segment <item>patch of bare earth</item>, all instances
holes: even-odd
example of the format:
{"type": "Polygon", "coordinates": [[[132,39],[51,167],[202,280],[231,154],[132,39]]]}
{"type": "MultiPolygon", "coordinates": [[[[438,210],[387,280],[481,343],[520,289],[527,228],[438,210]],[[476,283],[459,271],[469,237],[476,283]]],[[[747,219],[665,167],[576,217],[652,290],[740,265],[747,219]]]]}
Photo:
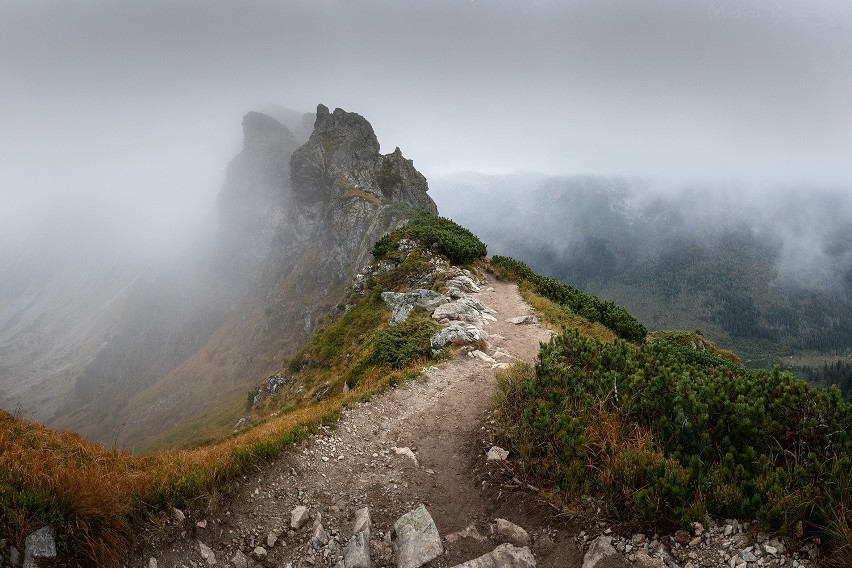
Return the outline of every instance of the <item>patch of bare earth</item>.
{"type": "MultiPolygon", "coordinates": [[[[336,426],[314,436],[242,481],[235,494],[223,498],[205,511],[187,512],[190,517],[183,524],[168,518],[162,528],[139,535],[129,566],[149,566],[153,557],[159,566],[208,566],[214,558],[202,556],[200,542],[212,550],[217,566],[231,565],[239,549],[252,566],[334,566],[337,546],[311,548],[313,522],[318,518],[342,549],[351,535],[354,510],[368,505],[373,525],[371,544],[373,566],[396,566],[392,542],[393,524],[400,516],[422,503],[427,508],[443,538],[472,524],[486,538],[497,518],[510,520],[529,531],[538,567],[579,567],[583,559],[572,530],[555,516],[556,511],[530,490],[512,483],[499,462],[486,462],[489,416],[495,388],[495,363],[464,355],[425,370],[422,377],[345,411],[336,426]],[[300,504],[311,510],[311,522],[297,532],[290,528],[291,510],[300,504]],[[262,561],[251,556],[256,547],[263,547],[267,555],[262,561]]],[[[548,341],[550,332],[536,323],[515,325],[506,320],[533,313],[512,284],[491,279],[475,297],[494,310],[497,321],[487,322],[486,329],[490,336],[487,353],[498,362],[510,362],[512,357],[533,362],[541,341],[548,341]]],[[[492,551],[498,542],[492,538],[443,539],[446,552],[428,566],[453,566],[492,551]]]]}

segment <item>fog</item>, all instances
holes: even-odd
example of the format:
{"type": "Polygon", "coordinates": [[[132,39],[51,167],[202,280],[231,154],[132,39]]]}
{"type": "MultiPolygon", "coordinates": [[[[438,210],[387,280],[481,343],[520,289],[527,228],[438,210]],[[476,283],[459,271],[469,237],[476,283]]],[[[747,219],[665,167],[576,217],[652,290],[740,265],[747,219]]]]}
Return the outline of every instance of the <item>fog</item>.
{"type": "Polygon", "coordinates": [[[398,145],[427,177],[465,170],[500,173],[522,170],[556,174],[601,174],[701,180],[738,180],[744,188],[781,182],[852,188],[852,7],[847,0],[594,0],[560,1],[440,0],[307,0],[303,1],[151,0],[147,2],[0,0],[0,231],[6,244],[53,219],[84,211],[110,238],[122,231],[121,246],[143,250],[169,247],[210,219],[228,160],[239,150],[241,115],[273,103],[308,112],[320,102],[358,112],[371,121],[386,152],[398,145]]]}

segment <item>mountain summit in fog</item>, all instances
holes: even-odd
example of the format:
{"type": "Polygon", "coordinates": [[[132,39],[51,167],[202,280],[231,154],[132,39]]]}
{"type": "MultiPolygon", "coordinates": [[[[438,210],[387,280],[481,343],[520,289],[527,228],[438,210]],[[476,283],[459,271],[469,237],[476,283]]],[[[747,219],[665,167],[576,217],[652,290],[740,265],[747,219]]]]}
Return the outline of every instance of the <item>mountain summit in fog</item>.
{"type": "Polygon", "coordinates": [[[203,251],[165,267],[139,264],[120,257],[92,258],[78,250],[82,263],[68,262],[47,268],[26,265],[27,249],[19,250],[15,286],[5,285],[0,324],[4,365],[0,371],[0,394],[5,408],[22,407],[28,414],[62,428],[70,428],[96,440],[139,447],[178,426],[204,416],[204,425],[232,418],[218,414],[230,402],[241,400],[259,377],[273,371],[309,337],[320,317],[334,306],[359,268],[368,263],[371,247],[385,233],[404,222],[415,211],[437,212],[425,178],[399,150],[382,156],[372,125],[359,114],[318,106],[311,135],[303,145],[289,128],[269,115],[251,112],[243,117],[243,149],[229,164],[225,183],[219,195],[218,233],[203,251]]]}

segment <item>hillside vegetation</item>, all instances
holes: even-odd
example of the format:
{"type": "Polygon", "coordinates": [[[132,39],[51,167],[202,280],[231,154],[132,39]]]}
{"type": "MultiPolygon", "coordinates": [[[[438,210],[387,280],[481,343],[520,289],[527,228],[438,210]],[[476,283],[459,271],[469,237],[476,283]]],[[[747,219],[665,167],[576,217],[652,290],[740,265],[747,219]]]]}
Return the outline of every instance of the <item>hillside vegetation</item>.
{"type": "Polygon", "coordinates": [[[852,405],[844,402],[839,389],[821,390],[787,373],[742,368],[734,354],[715,346],[693,332],[665,332],[652,334],[645,342],[604,341],[575,329],[565,329],[547,345],[543,345],[535,368],[517,366],[502,376],[497,401],[501,443],[514,450],[524,471],[567,501],[580,503],[587,494],[600,504],[608,516],[631,524],[658,529],[680,528],[706,517],[757,519],[768,529],[792,534],[797,521],[803,521],[808,530],[822,535],[832,548],[836,565],[849,565],[852,541],[848,500],[852,492],[852,405]]]}
{"type": "Polygon", "coordinates": [[[367,398],[394,384],[417,376],[424,363],[433,357],[429,341],[437,326],[429,318],[415,312],[404,323],[393,327],[386,325],[391,315],[380,294],[386,289],[407,290],[434,267],[424,259],[434,254],[431,238],[435,238],[446,256],[473,260],[470,250],[486,250],[476,237],[454,223],[434,216],[425,216],[383,238],[383,243],[398,243],[401,238],[416,238],[421,231],[428,248],[419,245],[406,251],[404,257],[386,250],[385,256],[395,256],[388,269],[368,280],[360,293],[354,293],[326,320],[306,345],[278,374],[288,385],[252,409],[253,426],[224,438],[206,439],[193,448],[142,455],[133,455],[0,411],[0,536],[21,548],[27,534],[47,524],[54,526],[59,548],[72,562],[100,566],[118,566],[135,528],[173,507],[182,507],[202,502],[219,492],[227,492],[232,482],[252,467],[275,456],[323,424],[332,422],[347,404],[367,398]]]}

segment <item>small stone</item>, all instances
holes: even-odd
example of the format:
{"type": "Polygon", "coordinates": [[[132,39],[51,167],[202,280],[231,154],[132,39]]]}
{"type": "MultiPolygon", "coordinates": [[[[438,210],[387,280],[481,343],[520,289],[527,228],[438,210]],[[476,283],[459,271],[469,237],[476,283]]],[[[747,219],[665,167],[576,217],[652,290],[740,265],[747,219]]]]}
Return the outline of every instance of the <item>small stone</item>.
{"type": "Polygon", "coordinates": [[[765,552],[766,553],[774,556],[778,554],[778,549],[766,543],[763,547],[765,552]]]}
{"type": "Polygon", "coordinates": [[[530,543],[530,539],[526,530],[519,526],[505,519],[496,519],[496,533],[501,542],[508,542],[519,548],[528,547],[530,543]]]}
{"type": "Polygon", "coordinates": [[[536,317],[532,315],[526,315],[524,316],[520,316],[512,318],[507,320],[507,322],[516,325],[525,325],[539,323],[536,317]]]}
{"type": "Polygon", "coordinates": [[[362,532],[366,533],[369,540],[372,528],[372,525],[369,507],[363,507],[355,511],[355,520],[354,520],[352,533],[355,534],[362,532]]]}
{"type": "Polygon", "coordinates": [[[266,539],[267,545],[269,548],[273,548],[275,545],[277,541],[279,535],[277,533],[273,532],[269,532],[266,539]]]}
{"type": "Polygon", "coordinates": [[[688,532],[683,530],[679,530],[675,532],[673,539],[678,543],[682,545],[686,545],[690,542],[692,538],[688,532]]]}
{"type": "Polygon", "coordinates": [[[329,543],[329,538],[328,534],[325,530],[321,523],[316,523],[314,527],[314,531],[312,536],[311,543],[312,547],[316,550],[324,546],[329,543]]]}
{"type": "Polygon", "coordinates": [[[746,562],[757,562],[758,559],[749,548],[740,552],[740,557],[746,562]]]}
{"type": "Polygon", "coordinates": [[[268,554],[266,549],[261,546],[256,546],[252,552],[252,557],[256,559],[257,561],[261,561],[265,560],[268,554]]]}
{"type": "Polygon", "coordinates": [[[291,528],[295,530],[299,530],[306,524],[309,519],[308,509],[304,506],[300,505],[294,508],[291,512],[291,528]]]}
{"type": "Polygon", "coordinates": [[[445,539],[450,545],[464,539],[471,539],[480,542],[487,540],[487,537],[481,535],[473,523],[461,530],[453,533],[446,536],[445,539]]]}
{"type": "Polygon", "coordinates": [[[148,568],[158,568],[158,562],[155,557],[150,557],[148,564],[148,568]]]}
{"type": "Polygon", "coordinates": [[[207,524],[207,520],[201,520],[196,523],[196,526],[203,529],[206,529],[208,522],[207,524]]]}
{"type": "Polygon", "coordinates": [[[691,526],[692,526],[694,536],[698,537],[702,536],[705,531],[704,527],[701,523],[697,522],[693,522],[691,526]]]}
{"type": "Polygon", "coordinates": [[[57,555],[53,529],[49,526],[45,526],[27,536],[25,542],[23,568],[36,568],[38,558],[53,558],[57,555]]]}
{"type": "Polygon", "coordinates": [[[248,568],[248,560],[244,554],[238,549],[231,559],[231,563],[233,563],[236,568],[248,568]]]}
{"type": "Polygon", "coordinates": [[[186,520],[185,514],[181,510],[177,508],[173,508],[172,513],[173,517],[178,524],[183,525],[186,520]]]}
{"type": "Polygon", "coordinates": [[[416,457],[412,450],[408,447],[394,447],[393,449],[396,454],[409,457],[414,463],[415,467],[418,467],[418,462],[416,457]]]}
{"type": "Polygon", "coordinates": [[[214,553],[211,548],[204,543],[200,541],[198,541],[201,556],[206,562],[208,566],[212,566],[216,564],[216,558],[214,553]]]}
{"type": "Polygon", "coordinates": [[[701,544],[702,540],[700,536],[698,536],[694,538],[689,542],[688,546],[693,548],[698,546],[701,544]]]}
{"type": "Polygon", "coordinates": [[[502,461],[507,459],[509,455],[509,451],[504,449],[497,446],[492,446],[488,451],[486,457],[486,461],[502,461]]]}

